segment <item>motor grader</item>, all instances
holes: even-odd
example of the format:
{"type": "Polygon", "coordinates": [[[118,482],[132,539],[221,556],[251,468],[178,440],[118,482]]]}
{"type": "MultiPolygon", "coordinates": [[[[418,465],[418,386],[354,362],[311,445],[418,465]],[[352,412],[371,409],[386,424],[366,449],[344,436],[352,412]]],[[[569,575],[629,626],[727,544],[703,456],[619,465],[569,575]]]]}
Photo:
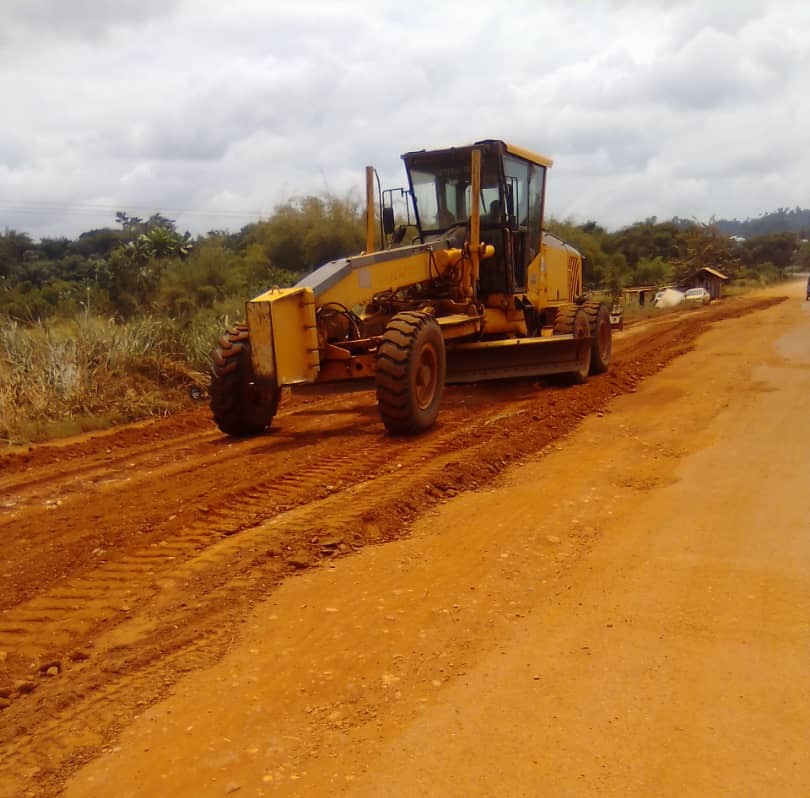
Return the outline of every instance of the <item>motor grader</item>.
{"type": "Polygon", "coordinates": [[[260,433],[271,424],[284,386],[340,386],[347,389],[375,386],[381,420],[390,433],[418,433],[434,425],[445,384],[561,374],[576,383],[607,369],[611,353],[611,320],[608,306],[582,297],[582,258],[575,249],[542,229],[547,172],[553,161],[499,140],[483,140],[471,145],[403,154],[409,188],[403,189],[409,220],[413,210],[412,238],[403,243],[408,227],[395,227],[391,191],[379,195],[382,245],[378,247],[373,168],[366,169],[367,239],[364,253],[334,260],[315,269],[291,288],[273,288],[246,303],[246,321],[227,332],[214,352],[210,397],[214,419],[222,431],[235,437],[260,433]]]}

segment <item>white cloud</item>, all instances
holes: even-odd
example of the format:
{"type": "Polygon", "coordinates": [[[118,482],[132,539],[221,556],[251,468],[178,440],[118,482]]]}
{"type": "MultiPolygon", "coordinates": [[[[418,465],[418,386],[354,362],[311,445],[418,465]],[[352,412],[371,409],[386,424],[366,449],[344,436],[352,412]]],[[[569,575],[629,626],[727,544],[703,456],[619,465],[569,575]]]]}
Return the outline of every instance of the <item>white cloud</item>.
{"type": "Polygon", "coordinates": [[[237,228],[295,194],[360,191],[363,165],[375,163],[386,186],[403,184],[400,152],[499,136],[555,158],[549,189],[549,211],[617,226],[650,216],[754,216],[783,205],[810,205],[803,186],[810,184],[810,159],[803,154],[810,127],[804,96],[810,72],[810,11],[800,2],[652,2],[510,3],[508,13],[467,3],[311,2],[284,5],[244,0],[224,4],[210,0],[84,2],[6,1],[0,45],[0,99],[7,122],[0,138],[0,224],[40,235],[69,234],[112,223],[116,208],[140,214],[164,211],[197,233],[213,227],[237,228]]]}
{"type": "Polygon", "coordinates": [[[110,2],[102,0],[24,0],[3,0],[3,32],[0,41],[14,41],[18,36],[55,37],[60,39],[71,38],[95,40],[105,37],[111,30],[123,27],[136,27],[150,19],[170,16],[176,5],[175,0],[117,0],[110,2]]]}

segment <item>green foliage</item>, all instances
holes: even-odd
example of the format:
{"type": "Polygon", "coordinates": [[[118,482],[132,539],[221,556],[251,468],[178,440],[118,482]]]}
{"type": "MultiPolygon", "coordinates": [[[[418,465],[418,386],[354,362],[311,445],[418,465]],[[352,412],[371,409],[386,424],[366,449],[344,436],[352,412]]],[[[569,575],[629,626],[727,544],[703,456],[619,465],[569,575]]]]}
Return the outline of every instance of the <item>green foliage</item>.
{"type": "Polygon", "coordinates": [[[13,278],[26,253],[34,249],[34,245],[31,239],[27,234],[7,229],[0,237],[0,278],[13,278]]]}
{"type": "Polygon", "coordinates": [[[652,217],[628,227],[608,238],[607,245],[610,251],[619,252],[623,255],[630,269],[635,270],[641,260],[646,259],[664,258],[669,259],[675,258],[679,255],[678,240],[678,227],[672,223],[658,223],[656,217],[652,217]]]}
{"type": "Polygon", "coordinates": [[[681,241],[681,255],[675,262],[675,276],[677,280],[682,280],[701,268],[708,267],[718,270],[732,278],[736,277],[742,266],[738,245],[735,241],[719,231],[714,225],[703,225],[695,224],[683,229],[681,241]]]}
{"type": "Polygon", "coordinates": [[[112,252],[98,271],[99,282],[107,292],[118,313],[125,318],[155,308],[163,277],[166,272],[187,258],[191,250],[188,234],[181,236],[174,230],[162,227],[155,227],[120,246],[112,252]]]}
{"type": "Polygon", "coordinates": [[[248,245],[242,258],[245,268],[245,277],[246,283],[249,288],[248,295],[264,291],[274,286],[290,286],[299,280],[303,273],[289,270],[278,266],[274,266],[261,245],[256,243],[248,245]]]}
{"type": "Polygon", "coordinates": [[[548,230],[574,246],[583,254],[583,276],[586,287],[592,290],[602,289],[615,294],[624,286],[661,285],[680,282],[702,267],[711,267],[731,277],[751,279],[751,275],[768,282],[780,277],[788,266],[803,263],[810,269],[810,250],[802,256],[797,237],[792,232],[758,236],[739,242],[720,231],[716,225],[706,225],[680,220],[661,222],[652,217],[610,234],[594,222],[579,225],[551,220],[547,226],[548,230]]]}
{"type": "Polygon", "coordinates": [[[126,241],[126,237],[119,231],[108,228],[103,228],[82,233],[77,240],[71,243],[70,248],[71,252],[86,258],[105,258],[115,249],[126,241]]]}
{"type": "Polygon", "coordinates": [[[186,318],[192,315],[199,308],[211,308],[217,300],[240,293],[245,284],[244,273],[246,268],[243,262],[232,252],[224,248],[221,242],[216,240],[202,242],[187,259],[173,263],[172,268],[165,270],[161,277],[160,286],[159,306],[172,316],[186,318]]]}
{"type": "Polygon", "coordinates": [[[613,296],[617,295],[622,288],[633,283],[632,275],[624,255],[620,251],[609,256],[606,266],[603,273],[603,281],[601,285],[604,288],[613,296]]]}
{"type": "MultiPolygon", "coordinates": [[[[275,285],[291,285],[321,263],[362,250],[365,240],[365,218],[359,203],[349,198],[307,196],[280,205],[269,219],[245,226],[237,235],[215,230],[192,244],[189,234],[179,234],[174,221],[157,212],[145,219],[120,211],[115,216],[120,229],[105,228],[88,231],[74,240],[48,237],[36,243],[25,233],[9,229],[0,235],[0,312],[23,322],[95,311],[127,319],[148,312],[162,312],[173,318],[188,320],[201,310],[211,310],[234,298],[242,301],[275,285]]],[[[550,219],[547,230],[573,245],[583,254],[583,276],[587,289],[617,292],[622,286],[676,283],[703,266],[713,267],[733,277],[759,275],[769,282],[789,268],[810,268],[810,249],[791,232],[770,233],[735,242],[716,225],[702,225],[680,219],[662,222],[653,217],[611,233],[594,221],[578,224],[550,219]]]]}
{"type": "Polygon", "coordinates": [[[127,238],[133,239],[139,235],[147,233],[154,229],[161,228],[172,232],[176,232],[176,222],[164,216],[158,212],[154,213],[146,220],[136,216],[130,216],[124,211],[117,211],[115,217],[116,222],[120,224],[127,238]]]}
{"type": "Polygon", "coordinates": [[[139,235],[137,239],[147,251],[150,257],[160,260],[172,258],[186,258],[191,251],[191,246],[188,233],[181,237],[175,230],[165,227],[154,227],[147,232],[139,235]]]}
{"type": "Polygon", "coordinates": [[[663,285],[672,281],[674,274],[674,268],[672,263],[667,261],[660,255],[654,258],[641,258],[636,267],[632,280],[634,285],[663,285]]]}
{"type": "Polygon", "coordinates": [[[742,269],[738,276],[742,281],[749,285],[757,285],[766,286],[778,282],[784,278],[784,269],[780,268],[771,262],[765,262],[757,265],[757,268],[746,268],[742,269]]]}
{"type": "Polygon", "coordinates": [[[37,247],[40,256],[47,260],[54,261],[58,261],[67,256],[71,246],[71,240],[65,237],[41,239],[37,247]]]}
{"type": "Polygon", "coordinates": [[[151,258],[148,253],[139,249],[122,246],[112,252],[98,272],[98,283],[107,293],[113,306],[121,317],[128,318],[138,313],[145,313],[152,307],[160,282],[161,263],[151,258]]]}
{"type": "Polygon", "coordinates": [[[266,221],[253,225],[245,237],[245,246],[260,245],[270,265],[291,272],[305,273],[330,260],[361,251],[365,244],[365,222],[364,215],[359,205],[348,199],[341,200],[333,197],[325,199],[309,196],[279,206],[272,217],[266,221]]]}
{"type": "Polygon", "coordinates": [[[595,288],[606,285],[612,279],[616,278],[615,271],[621,264],[610,264],[610,257],[604,247],[607,236],[606,231],[594,222],[589,222],[579,226],[569,221],[562,222],[552,219],[547,222],[546,228],[549,232],[574,246],[583,255],[583,280],[586,287],[595,288]]]}
{"type": "Polygon", "coordinates": [[[758,264],[770,263],[780,270],[784,270],[790,266],[799,253],[799,240],[795,233],[788,232],[762,235],[747,239],[741,243],[741,258],[747,267],[754,267],[758,264]]]}
{"type": "Polygon", "coordinates": [[[796,270],[805,271],[810,271],[810,241],[805,240],[801,242],[794,256],[792,265],[796,270]]]}

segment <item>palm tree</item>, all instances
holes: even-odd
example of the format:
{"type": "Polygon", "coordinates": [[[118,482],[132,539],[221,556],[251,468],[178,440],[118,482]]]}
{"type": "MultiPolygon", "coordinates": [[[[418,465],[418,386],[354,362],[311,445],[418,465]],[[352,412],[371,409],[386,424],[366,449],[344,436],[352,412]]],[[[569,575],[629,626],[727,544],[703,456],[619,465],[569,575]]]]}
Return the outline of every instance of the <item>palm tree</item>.
{"type": "Polygon", "coordinates": [[[126,244],[124,248],[130,258],[140,265],[152,260],[160,261],[175,258],[183,259],[189,255],[192,247],[189,232],[182,236],[176,232],[166,228],[158,227],[140,235],[134,240],[126,244]]]}

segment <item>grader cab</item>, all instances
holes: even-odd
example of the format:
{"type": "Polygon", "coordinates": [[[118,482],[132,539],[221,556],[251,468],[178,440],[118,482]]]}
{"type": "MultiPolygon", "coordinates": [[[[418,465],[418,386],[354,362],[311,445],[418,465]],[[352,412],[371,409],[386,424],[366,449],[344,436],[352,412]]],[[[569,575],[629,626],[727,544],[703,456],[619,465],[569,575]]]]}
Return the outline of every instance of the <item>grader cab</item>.
{"type": "Polygon", "coordinates": [[[381,420],[391,433],[416,433],[428,429],[436,419],[445,383],[566,374],[576,383],[608,368],[611,351],[611,320],[608,306],[582,297],[582,258],[576,250],[542,229],[548,159],[496,139],[465,146],[403,154],[408,180],[406,191],[415,219],[416,236],[403,246],[403,230],[393,231],[391,208],[379,208],[384,224],[383,247],[375,250],[376,218],[371,168],[367,169],[367,244],[365,252],[321,265],[292,288],[274,288],[246,302],[246,322],[227,332],[215,351],[210,403],[215,421],[224,433],[239,436],[261,433],[272,423],[283,386],[341,384],[346,388],[375,387],[381,420]]]}

